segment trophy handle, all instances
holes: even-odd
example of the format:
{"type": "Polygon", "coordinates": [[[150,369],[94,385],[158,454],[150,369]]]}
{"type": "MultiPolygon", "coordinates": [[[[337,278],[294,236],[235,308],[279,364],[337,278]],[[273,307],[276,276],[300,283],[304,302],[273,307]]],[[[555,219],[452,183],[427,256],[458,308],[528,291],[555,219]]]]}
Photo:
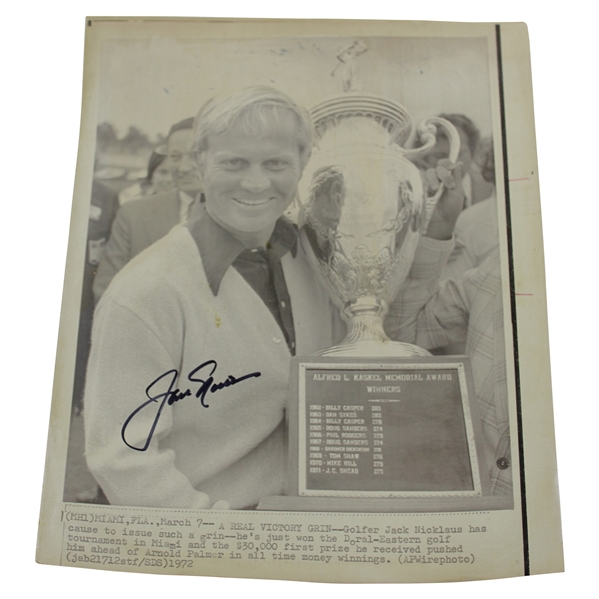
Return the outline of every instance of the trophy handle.
{"type": "MultiPolygon", "coordinates": [[[[436,143],[436,137],[437,127],[440,127],[445,133],[449,141],[449,152],[448,156],[449,160],[455,163],[458,157],[460,150],[460,137],[454,125],[447,120],[439,117],[432,117],[419,123],[416,130],[419,139],[424,143],[420,147],[411,149],[403,149],[404,154],[408,156],[421,156],[427,153],[436,143]]],[[[425,212],[423,226],[423,230],[426,230],[436,204],[443,194],[445,190],[445,186],[442,182],[440,186],[433,196],[427,196],[425,199],[425,212]]]]}

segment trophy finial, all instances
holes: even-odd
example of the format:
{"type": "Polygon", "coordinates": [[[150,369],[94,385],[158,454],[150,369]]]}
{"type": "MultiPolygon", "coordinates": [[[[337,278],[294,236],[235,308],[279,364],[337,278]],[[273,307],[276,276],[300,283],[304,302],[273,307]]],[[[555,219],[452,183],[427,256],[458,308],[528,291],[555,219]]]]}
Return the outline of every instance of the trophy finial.
{"type": "Polygon", "coordinates": [[[359,91],[361,88],[356,72],[356,61],[357,57],[366,52],[368,48],[364,43],[359,40],[355,40],[354,42],[340,51],[336,56],[339,62],[332,73],[333,76],[339,71],[344,92],[359,91]]]}

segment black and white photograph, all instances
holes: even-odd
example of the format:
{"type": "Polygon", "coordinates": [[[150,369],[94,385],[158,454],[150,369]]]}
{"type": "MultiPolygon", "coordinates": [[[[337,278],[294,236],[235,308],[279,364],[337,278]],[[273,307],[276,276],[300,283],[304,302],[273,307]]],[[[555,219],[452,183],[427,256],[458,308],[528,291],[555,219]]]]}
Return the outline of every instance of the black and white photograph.
{"type": "Polygon", "coordinates": [[[87,18],[82,117],[52,411],[50,431],[37,552],[38,562],[97,569],[338,582],[418,582],[496,578],[559,570],[563,567],[555,470],[546,322],[533,320],[545,307],[542,255],[527,251],[541,242],[527,35],[523,24],[505,24],[121,18],[87,18]],[[533,461],[543,446],[543,466],[533,461]]]}
{"type": "Polygon", "coordinates": [[[513,497],[503,303],[508,296],[502,282],[498,212],[494,140],[501,137],[493,111],[490,65],[493,37],[309,37],[189,40],[155,36],[150,39],[106,40],[99,49],[97,122],[64,501],[184,509],[307,509],[381,511],[454,510],[456,502],[512,508],[513,497]],[[292,364],[302,369],[301,393],[289,383],[292,364]],[[349,362],[318,362],[327,356],[349,357],[349,362]],[[329,500],[302,503],[301,495],[316,495],[329,500]],[[466,356],[453,362],[434,356],[466,356]]]}

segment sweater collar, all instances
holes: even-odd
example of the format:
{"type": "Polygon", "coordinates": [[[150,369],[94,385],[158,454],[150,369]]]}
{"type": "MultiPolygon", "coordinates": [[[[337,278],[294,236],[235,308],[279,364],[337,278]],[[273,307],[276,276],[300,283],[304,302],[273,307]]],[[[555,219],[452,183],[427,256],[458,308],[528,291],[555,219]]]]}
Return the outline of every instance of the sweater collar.
{"type": "MultiPolygon", "coordinates": [[[[230,233],[213,220],[205,209],[205,205],[196,205],[186,225],[198,248],[207,280],[214,295],[217,296],[223,278],[226,272],[242,252],[246,250],[245,246],[230,233]]],[[[273,232],[266,246],[266,250],[275,261],[280,259],[290,251],[294,258],[297,253],[297,244],[298,236],[296,226],[285,217],[280,217],[276,222],[273,232]]]]}

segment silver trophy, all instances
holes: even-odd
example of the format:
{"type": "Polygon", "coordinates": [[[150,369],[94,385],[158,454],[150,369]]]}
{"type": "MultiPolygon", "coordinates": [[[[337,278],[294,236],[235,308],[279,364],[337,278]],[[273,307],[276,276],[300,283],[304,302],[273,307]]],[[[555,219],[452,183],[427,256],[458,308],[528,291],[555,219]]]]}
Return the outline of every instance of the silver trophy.
{"type": "Polygon", "coordinates": [[[301,180],[300,195],[304,203],[300,217],[301,242],[311,264],[347,324],[348,332],[342,344],[320,352],[326,356],[395,356],[399,357],[430,356],[429,352],[416,346],[390,340],[382,327],[389,306],[406,281],[420,237],[425,233],[434,208],[444,191],[443,185],[432,195],[427,195],[421,172],[409,159],[428,152],[435,145],[437,128],[442,129],[450,141],[449,160],[455,161],[459,153],[460,137],[452,124],[441,118],[431,117],[417,125],[418,148],[404,148],[412,129],[410,117],[401,105],[380,97],[357,92],[349,92],[321,103],[312,109],[318,142],[301,180]]]}

